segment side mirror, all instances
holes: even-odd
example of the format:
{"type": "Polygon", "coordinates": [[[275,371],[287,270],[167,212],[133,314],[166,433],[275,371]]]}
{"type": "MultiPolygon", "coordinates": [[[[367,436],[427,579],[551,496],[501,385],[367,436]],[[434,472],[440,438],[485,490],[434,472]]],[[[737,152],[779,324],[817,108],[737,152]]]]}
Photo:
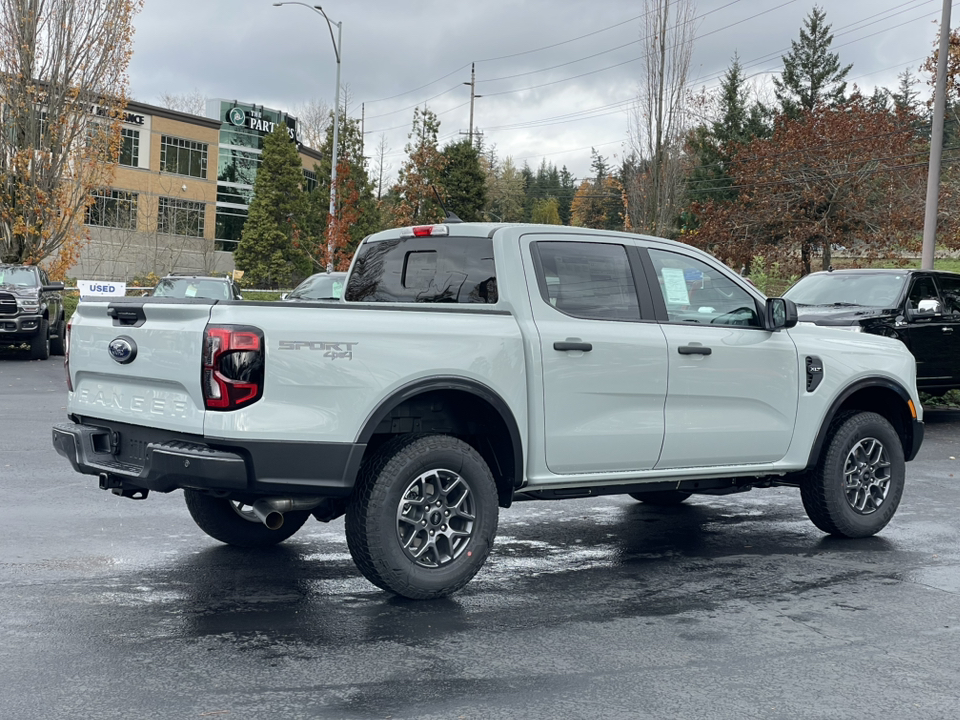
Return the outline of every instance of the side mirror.
{"type": "Polygon", "coordinates": [[[65,287],[64,282],[56,282],[41,286],[43,287],[40,289],[45,292],[50,292],[63,291],[65,287]]]}
{"type": "Polygon", "coordinates": [[[289,293],[284,292],[283,294],[282,292],[280,299],[285,301],[289,293]]]}
{"type": "Polygon", "coordinates": [[[784,298],[768,298],[766,302],[765,315],[766,330],[774,331],[784,328],[792,328],[798,323],[798,312],[796,304],[791,300],[784,298]]]}
{"type": "Polygon", "coordinates": [[[927,298],[919,301],[917,308],[906,308],[906,315],[908,320],[924,319],[928,319],[942,314],[942,309],[939,300],[934,298],[927,298]]]}

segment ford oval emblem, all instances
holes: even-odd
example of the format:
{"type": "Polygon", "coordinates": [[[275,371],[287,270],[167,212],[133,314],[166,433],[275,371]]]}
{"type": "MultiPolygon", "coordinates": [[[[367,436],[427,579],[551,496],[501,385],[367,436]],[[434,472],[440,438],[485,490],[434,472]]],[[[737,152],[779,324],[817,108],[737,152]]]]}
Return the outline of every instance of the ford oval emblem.
{"type": "Polygon", "coordinates": [[[120,364],[127,364],[131,362],[135,359],[137,352],[137,347],[135,341],[131,338],[124,336],[120,336],[111,341],[108,346],[108,351],[112,359],[120,364]]]}

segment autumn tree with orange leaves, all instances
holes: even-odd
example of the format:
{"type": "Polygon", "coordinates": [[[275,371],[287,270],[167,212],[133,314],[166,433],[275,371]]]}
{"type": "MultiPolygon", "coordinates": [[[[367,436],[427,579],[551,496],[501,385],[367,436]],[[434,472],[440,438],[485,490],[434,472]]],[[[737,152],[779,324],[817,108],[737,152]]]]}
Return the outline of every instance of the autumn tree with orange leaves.
{"type": "Polygon", "coordinates": [[[143,0],[0,0],[0,99],[4,130],[0,135],[0,262],[46,263],[51,277],[62,278],[77,256],[85,239],[84,214],[95,190],[109,185],[120,148],[122,115],[127,101],[127,69],[132,53],[133,18],[140,9],[143,0]]]}
{"type": "Polygon", "coordinates": [[[709,201],[694,208],[701,220],[700,230],[687,241],[705,248],[735,267],[747,265],[758,254],[790,271],[811,272],[816,258],[824,270],[831,265],[831,246],[837,243],[864,257],[885,257],[916,245],[922,210],[923,177],[926,167],[926,148],[917,142],[911,114],[878,109],[857,93],[847,101],[830,107],[821,106],[791,119],[780,115],[771,138],[757,139],[739,149],[732,161],[731,178],[738,197],[730,202],[709,201]]]}

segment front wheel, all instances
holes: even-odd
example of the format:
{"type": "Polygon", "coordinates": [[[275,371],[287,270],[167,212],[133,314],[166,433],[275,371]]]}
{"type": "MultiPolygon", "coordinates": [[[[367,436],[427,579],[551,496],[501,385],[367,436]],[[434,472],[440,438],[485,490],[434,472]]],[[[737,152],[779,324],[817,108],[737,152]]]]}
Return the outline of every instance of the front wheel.
{"type": "Polygon", "coordinates": [[[403,436],[388,442],[364,467],[347,511],[345,524],[348,547],[358,568],[365,577],[378,587],[412,599],[427,599],[445,596],[462,588],[482,567],[493,544],[498,524],[498,506],[496,485],[487,464],[475,449],[463,441],[448,435],[403,436]]]}
{"type": "Polygon", "coordinates": [[[903,492],[905,473],[905,460],[901,440],[891,425],[884,417],[872,412],[848,412],[836,418],[828,430],[827,444],[816,466],[801,482],[801,498],[808,516],[817,527],[832,535],[853,538],[872,536],[886,526],[896,512],[903,492]]]}
{"type": "Polygon", "coordinates": [[[49,333],[49,324],[47,318],[41,318],[37,332],[31,339],[30,347],[31,359],[40,360],[45,360],[50,357],[51,347],[51,343],[49,333]]]}
{"type": "Polygon", "coordinates": [[[284,513],[282,526],[275,530],[268,529],[254,514],[250,505],[238,501],[215,497],[197,490],[185,489],[184,496],[188,510],[198,527],[210,536],[224,543],[238,547],[253,548],[269,547],[287,539],[299,530],[311,514],[306,511],[299,511],[284,513]]]}

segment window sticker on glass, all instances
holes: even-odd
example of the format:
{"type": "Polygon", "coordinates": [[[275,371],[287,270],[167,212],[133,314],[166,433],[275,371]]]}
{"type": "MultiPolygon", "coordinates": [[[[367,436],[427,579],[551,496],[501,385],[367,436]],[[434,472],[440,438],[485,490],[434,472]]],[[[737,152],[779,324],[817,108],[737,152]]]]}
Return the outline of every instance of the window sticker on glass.
{"type": "Polygon", "coordinates": [[[672,304],[681,304],[686,305],[690,304],[687,286],[683,269],[664,267],[661,271],[664,293],[667,303],[672,304]]]}
{"type": "Polygon", "coordinates": [[[196,285],[191,284],[186,288],[185,293],[185,297],[189,297],[192,298],[197,296],[198,289],[196,285]]]}
{"type": "Polygon", "coordinates": [[[344,284],[343,282],[334,281],[333,286],[332,293],[332,297],[337,299],[341,298],[344,284]]]}

